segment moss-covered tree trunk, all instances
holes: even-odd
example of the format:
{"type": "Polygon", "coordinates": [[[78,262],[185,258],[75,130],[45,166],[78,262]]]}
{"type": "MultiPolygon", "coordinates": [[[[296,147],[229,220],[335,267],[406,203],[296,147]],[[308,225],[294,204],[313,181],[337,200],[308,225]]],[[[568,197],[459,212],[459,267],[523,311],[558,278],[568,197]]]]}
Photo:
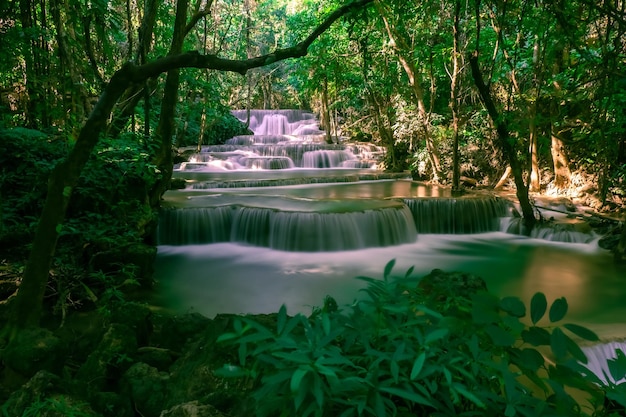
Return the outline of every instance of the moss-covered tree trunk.
{"type": "Polygon", "coordinates": [[[17,295],[11,305],[11,313],[8,326],[3,329],[12,338],[22,329],[38,325],[43,311],[43,300],[51,263],[55,252],[57,242],[65,217],[72,191],[76,185],[83,169],[99,139],[115,105],[128,87],[172,70],[183,68],[201,68],[235,72],[245,75],[248,70],[268,65],[289,58],[298,58],[307,55],[309,46],[337,20],[349,12],[367,5],[374,0],[356,0],[337,9],[333,12],[301,42],[291,47],[276,50],[268,54],[244,60],[232,60],[219,58],[215,55],[203,55],[195,51],[174,55],[170,55],[142,65],[128,63],[115,73],[104,89],[99,99],[82,128],[74,146],[68,156],[54,168],[49,179],[47,196],[39,221],[31,250],[17,295]]]}

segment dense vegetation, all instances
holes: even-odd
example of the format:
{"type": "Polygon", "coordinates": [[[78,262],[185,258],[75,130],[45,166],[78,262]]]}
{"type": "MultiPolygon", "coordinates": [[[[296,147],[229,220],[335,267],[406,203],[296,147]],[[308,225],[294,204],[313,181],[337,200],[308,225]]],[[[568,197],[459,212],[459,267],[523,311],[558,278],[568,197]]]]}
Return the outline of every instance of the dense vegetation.
{"type": "MultiPolygon", "coordinates": [[[[460,192],[463,180],[494,188],[508,182],[516,189],[528,229],[537,221],[528,196],[529,191],[580,198],[595,209],[620,214],[626,204],[626,14],[624,1],[552,0],[431,0],[279,1],[167,0],[98,0],[76,4],[63,0],[11,0],[0,4],[0,317],[10,324],[1,330],[0,348],[17,338],[22,330],[38,326],[43,312],[48,325],[64,324],[67,312],[98,308],[108,316],[114,303],[150,282],[155,214],[162,193],[168,188],[176,147],[220,142],[247,129],[229,113],[234,108],[301,108],[315,111],[329,139],[370,140],[387,147],[385,168],[392,171],[410,170],[415,178],[448,184],[460,192]]],[[[518,301],[483,299],[498,315],[496,322],[480,322],[469,304],[429,307],[413,320],[411,297],[384,298],[400,288],[388,283],[372,284],[366,321],[362,311],[322,311],[310,318],[280,316],[277,335],[248,322],[258,333],[250,337],[242,324],[231,338],[240,342],[239,372],[258,379],[275,371],[257,353],[266,348],[281,354],[285,326],[318,333],[337,362],[327,374],[296,366],[278,373],[271,388],[286,401],[266,406],[302,414],[329,415],[341,405],[357,414],[463,412],[481,415],[489,406],[515,416],[531,406],[568,416],[575,406],[561,394],[561,376],[573,377],[567,362],[545,370],[534,353],[514,347],[511,338],[535,345],[550,345],[556,357],[580,354],[559,327],[550,334],[520,327],[521,308],[518,301]],[[502,369],[499,379],[491,380],[484,369],[448,368],[426,356],[454,345],[446,354],[461,362],[479,354],[495,368],[497,360],[516,365],[528,378],[541,369],[549,372],[547,381],[559,401],[506,403],[493,393],[515,396],[524,391],[502,369]],[[360,395],[326,378],[339,372],[350,381],[371,382],[361,370],[388,365],[383,374],[397,385],[384,385],[372,403],[346,400],[360,395]],[[407,322],[431,339],[433,351],[410,351],[407,322]],[[355,340],[337,340],[336,331],[349,337],[351,328],[383,343],[366,349],[355,340]],[[428,369],[445,390],[411,384],[428,369]],[[246,336],[265,343],[248,359],[246,336]],[[541,341],[526,339],[524,331],[540,332],[541,341]],[[402,361],[412,364],[410,375],[398,367],[402,361]],[[532,370],[523,367],[519,357],[530,360],[532,370]],[[385,328],[397,332],[377,338],[385,328]],[[469,321],[461,333],[450,331],[469,321]],[[252,371],[244,365],[257,360],[252,371]],[[495,350],[483,348],[486,340],[495,350]]],[[[542,309],[531,305],[532,329],[542,309]]],[[[305,339],[292,340],[297,353],[305,339]]],[[[610,394],[623,407],[623,394],[610,394]]]]}

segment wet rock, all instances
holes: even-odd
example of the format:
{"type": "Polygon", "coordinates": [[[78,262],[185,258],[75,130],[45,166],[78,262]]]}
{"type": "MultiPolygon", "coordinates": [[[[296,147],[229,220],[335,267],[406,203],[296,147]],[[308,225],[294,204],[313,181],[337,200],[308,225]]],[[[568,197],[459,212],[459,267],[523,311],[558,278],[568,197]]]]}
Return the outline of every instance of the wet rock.
{"type": "Polygon", "coordinates": [[[137,350],[137,344],[135,332],[127,326],[119,324],[112,324],[103,337],[95,351],[91,353],[85,362],[79,369],[76,376],[78,380],[85,381],[84,388],[92,392],[97,391],[113,391],[122,375],[130,366],[133,361],[133,357],[137,350]]]}
{"type": "Polygon", "coordinates": [[[138,346],[145,346],[149,344],[150,338],[153,332],[152,313],[150,309],[144,304],[132,302],[119,302],[112,305],[110,311],[110,319],[112,323],[118,323],[126,326],[135,331],[138,346]]]}
{"type": "Polygon", "coordinates": [[[177,405],[161,413],[160,417],[224,417],[224,414],[223,414],[211,405],[201,405],[197,400],[183,404],[177,405]]]}
{"type": "Polygon", "coordinates": [[[170,350],[176,352],[180,352],[188,341],[199,336],[207,327],[211,325],[212,320],[197,313],[191,313],[178,316],[168,317],[154,317],[154,336],[152,341],[152,345],[170,350]]]}
{"type": "Polygon", "coordinates": [[[56,375],[44,370],[38,372],[25,384],[18,390],[14,391],[5,403],[0,411],[6,410],[6,415],[11,416],[22,416],[29,407],[41,399],[47,397],[53,393],[58,391],[59,377],[56,375]]]}
{"type": "Polygon", "coordinates": [[[0,358],[6,367],[27,378],[31,377],[41,370],[51,372],[59,375],[65,362],[66,348],[62,340],[57,337],[50,331],[42,328],[34,328],[21,331],[18,334],[6,347],[0,354],[0,358]]]}
{"type": "Polygon", "coordinates": [[[146,346],[138,349],[137,354],[137,360],[158,369],[160,371],[167,371],[174,362],[179,356],[179,354],[168,349],[146,346]]]}
{"type": "Polygon", "coordinates": [[[167,387],[169,377],[167,373],[161,372],[157,369],[144,363],[136,363],[126,371],[123,377],[122,384],[122,390],[130,399],[133,404],[138,415],[146,417],[158,417],[165,406],[167,387]]]}

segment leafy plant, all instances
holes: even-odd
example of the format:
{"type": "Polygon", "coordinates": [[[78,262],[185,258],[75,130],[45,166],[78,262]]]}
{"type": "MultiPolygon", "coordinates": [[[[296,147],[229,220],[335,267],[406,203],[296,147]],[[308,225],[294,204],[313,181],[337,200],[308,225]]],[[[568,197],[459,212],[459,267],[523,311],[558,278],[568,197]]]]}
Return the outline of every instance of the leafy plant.
{"type": "Polygon", "coordinates": [[[517,297],[499,298],[485,291],[457,295],[451,300],[435,299],[423,291],[412,276],[412,268],[400,278],[390,275],[395,263],[391,261],[385,267],[382,280],[368,277],[359,277],[368,284],[363,290],[365,297],[342,309],[323,307],[309,317],[300,314],[289,316],[284,306],[278,311],[275,329],[247,317],[234,320],[233,331],[220,335],[218,342],[233,345],[237,351],[237,363],[227,364],[217,372],[222,376],[245,378],[252,388],[253,406],[259,416],[390,416],[407,415],[472,416],[497,415],[512,416],[585,415],[580,406],[570,394],[567,387],[581,389],[591,395],[591,399],[597,406],[603,397],[597,378],[584,367],[587,358],[572,337],[597,341],[597,336],[586,328],[569,323],[556,326],[566,316],[568,305],[563,297],[549,305],[543,293],[537,293],[530,302],[530,324],[526,324],[527,308],[517,297]],[[538,326],[547,314],[551,327],[538,326]]]}

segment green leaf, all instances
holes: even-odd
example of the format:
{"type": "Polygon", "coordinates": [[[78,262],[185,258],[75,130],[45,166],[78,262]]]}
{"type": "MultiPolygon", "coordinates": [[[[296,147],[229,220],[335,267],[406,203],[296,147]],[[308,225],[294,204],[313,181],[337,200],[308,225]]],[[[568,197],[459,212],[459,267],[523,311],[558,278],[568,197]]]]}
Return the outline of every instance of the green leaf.
{"type": "Polygon", "coordinates": [[[496,346],[510,346],[514,344],[516,340],[514,336],[509,332],[502,328],[496,325],[490,325],[485,328],[485,330],[492,340],[496,346]]]}
{"type": "Polygon", "coordinates": [[[391,259],[386,265],[384,269],[384,273],[383,276],[386,281],[389,276],[390,276],[392,270],[395,265],[396,261],[395,259],[391,259]]]}
{"type": "Polygon", "coordinates": [[[523,302],[519,298],[515,297],[504,297],[500,302],[500,308],[506,312],[510,315],[514,317],[520,318],[526,316],[526,308],[523,302]]]}
{"type": "Polygon", "coordinates": [[[585,340],[590,341],[599,341],[599,337],[591,330],[579,325],[567,323],[562,326],[577,336],[585,340]]]}
{"type": "Polygon", "coordinates": [[[331,324],[329,316],[326,312],[323,312],[322,315],[322,324],[325,336],[326,335],[327,336],[330,334],[331,330],[331,324]]]}
{"type": "Polygon", "coordinates": [[[609,371],[614,381],[618,381],[622,379],[626,376],[626,354],[620,349],[615,349],[616,357],[608,360],[608,365],[609,371]]]}
{"type": "Polygon", "coordinates": [[[545,329],[540,327],[532,326],[528,330],[524,330],[521,335],[523,341],[530,344],[534,346],[544,346],[550,344],[550,333],[545,329]]]}
{"type": "Polygon", "coordinates": [[[429,401],[429,399],[421,395],[414,392],[399,388],[393,387],[380,387],[379,390],[396,396],[407,400],[411,401],[416,404],[420,404],[432,407],[434,407],[433,403],[429,401]]]}
{"type": "Polygon", "coordinates": [[[72,187],[70,186],[65,186],[63,189],[63,197],[65,198],[69,198],[71,195],[72,191],[72,187]]]}
{"type": "Polygon", "coordinates": [[[303,378],[305,377],[309,370],[307,369],[299,368],[294,371],[294,372],[291,378],[290,385],[291,392],[294,393],[298,391],[300,387],[303,378]]]}
{"type": "Polygon", "coordinates": [[[279,335],[283,332],[287,319],[286,307],[284,303],[280,308],[277,317],[277,332],[279,335]]]}
{"type": "Polygon", "coordinates": [[[454,383],[452,386],[454,390],[455,390],[460,394],[469,400],[477,406],[481,408],[485,408],[485,403],[481,400],[475,395],[471,392],[463,385],[459,383],[454,383]]]}
{"type": "Polygon", "coordinates": [[[546,297],[542,292],[538,292],[534,294],[531,300],[530,309],[531,320],[533,324],[536,324],[544,315],[546,311],[547,307],[547,302],[546,297]]]}
{"type": "Polygon", "coordinates": [[[567,349],[570,354],[578,361],[583,364],[587,364],[588,360],[587,356],[585,354],[577,343],[565,334],[563,334],[566,340],[567,349]]]}
{"type": "Polygon", "coordinates": [[[544,365],[545,360],[543,356],[540,352],[535,349],[530,348],[526,348],[521,350],[519,358],[520,358],[520,362],[517,366],[522,367],[532,370],[534,372],[538,371],[538,369],[544,365]]]}
{"type": "Polygon", "coordinates": [[[448,329],[444,328],[439,328],[427,334],[425,339],[425,343],[428,344],[443,338],[449,333],[448,329]]]}
{"type": "Polygon", "coordinates": [[[411,266],[407,271],[405,274],[405,278],[407,278],[412,274],[414,270],[414,266],[411,266]]]}
{"type": "Polygon", "coordinates": [[[550,309],[549,316],[551,322],[553,323],[559,321],[564,318],[568,310],[568,304],[565,298],[561,296],[561,298],[555,300],[552,305],[550,309]]]}
{"type": "Polygon", "coordinates": [[[567,341],[566,336],[561,329],[557,327],[553,331],[550,337],[550,345],[553,353],[557,359],[564,358],[567,352],[567,341]]]}
{"type": "Polygon", "coordinates": [[[416,359],[414,362],[411,372],[410,377],[411,380],[415,380],[419,375],[422,369],[425,362],[426,356],[425,352],[422,352],[416,359]]]}

